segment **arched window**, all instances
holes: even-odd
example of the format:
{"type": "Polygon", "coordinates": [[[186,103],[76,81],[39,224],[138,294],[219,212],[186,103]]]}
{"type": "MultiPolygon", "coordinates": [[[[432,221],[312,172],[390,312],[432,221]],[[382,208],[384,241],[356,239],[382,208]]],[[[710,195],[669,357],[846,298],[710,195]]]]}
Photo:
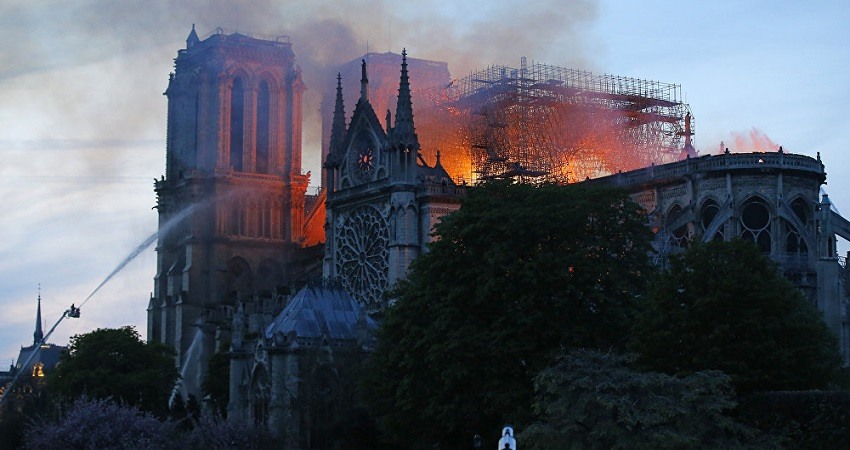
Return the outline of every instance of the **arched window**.
{"type": "Polygon", "coordinates": [[[275,200],[272,212],[272,228],[274,232],[273,239],[285,239],[286,234],[285,227],[285,220],[282,220],[283,214],[283,203],[279,200],[275,200]]]}
{"type": "Polygon", "coordinates": [[[247,261],[239,257],[235,257],[227,262],[227,293],[239,292],[245,294],[253,292],[253,278],[250,266],[247,261]]]}
{"type": "MultiPolygon", "coordinates": [[[[683,248],[687,248],[689,243],[689,232],[687,224],[686,224],[679,227],[674,230],[670,231],[671,244],[677,247],[683,248]]],[[[682,206],[675,204],[670,210],[667,216],[666,224],[669,225],[680,218],[684,212],[682,206]]]]}
{"type": "Polygon", "coordinates": [[[264,366],[260,365],[256,370],[251,385],[251,396],[252,412],[251,414],[255,424],[264,428],[267,424],[269,409],[271,385],[267,371],[264,366]]]}
{"type": "Polygon", "coordinates": [[[322,365],[314,370],[310,377],[311,381],[309,393],[311,422],[313,426],[311,431],[312,443],[316,448],[331,448],[333,431],[332,425],[336,416],[336,406],[340,400],[339,378],[336,372],[330,367],[322,365]]]}
{"type": "MultiPolygon", "coordinates": [[[[801,232],[803,230],[798,230],[792,223],[786,222],[786,238],[785,240],[786,252],[794,254],[804,254],[808,252],[807,246],[801,232]]],[[[805,227],[808,220],[808,207],[804,199],[798,198],[791,202],[790,206],[794,215],[805,227]]]]}
{"type": "Polygon", "coordinates": [[[762,199],[754,198],[745,202],[742,207],[741,214],[741,219],[742,229],[741,238],[754,243],[765,253],[771,253],[772,247],[770,229],[771,217],[769,209],[766,203],[762,199]]]}
{"type": "Polygon", "coordinates": [[[230,229],[231,235],[238,236],[242,234],[241,204],[237,201],[230,201],[230,219],[231,217],[230,229]]]}
{"type": "Polygon", "coordinates": [[[260,265],[257,271],[257,277],[256,286],[261,291],[265,291],[272,292],[277,286],[283,282],[283,271],[278,263],[272,260],[265,260],[260,265]]]}
{"type": "MultiPolygon", "coordinates": [[[[701,224],[703,233],[707,232],[709,227],[720,212],[720,207],[717,202],[712,199],[709,199],[705,201],[700,209],[700,224],[701,224]]],[[[714,240],[724,240],[723,230],[721,226],[710,239],[714,240]]]]}
{"type": "Polygon", "coordinates": [[[793,201],[791,203],[791,208],[793,212],[803,225],[807,224],[809,213],[809,207],[806,202],[803,198],[798,197],[793,201]]]}
{"type": "Polygon", "coordinates": [[[269,84],[265,80],[260,83],[257,100],[256,139],[256,171],[259,173],[269,173],[270,137],[270,108],[271,102],[269,84]]]}
{"type": "Polygon", "coordinates": [[[230,164],[233,169],[239,171],[243,170],[244,120],[244,87],[241,79],[238,78],[234,80],[231,90],[230,109],[230,164]]]}
{"type": "Polygon", "coordinates": [[[199,148],[198,146],[200,130],[199,123],[200,125],[200,94],[196,92],[194,100],[194,119],[191,124],[194,128],[192,135],[193,140],[191,148],[192,153],[190,162],[188,163],[189,167],[195,168],[199,162],[199,154],[198,156],[199,148]]]}

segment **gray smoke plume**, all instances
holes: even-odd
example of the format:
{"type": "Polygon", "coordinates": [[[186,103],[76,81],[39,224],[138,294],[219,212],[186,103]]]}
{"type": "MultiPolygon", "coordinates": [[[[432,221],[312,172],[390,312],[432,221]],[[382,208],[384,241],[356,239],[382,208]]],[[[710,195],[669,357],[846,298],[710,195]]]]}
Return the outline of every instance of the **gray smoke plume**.
{"type": "MultiPolygon", "coordinates": [[[[21,79],[39,76],[42,84],[32,95],[36,98],[8,98],[9,102],[35,101],[40,105],[46,125],[37,138],[112,138],[116,139],[153,138],[163,132],[165,101],[159,94],[164,90],[171,61],[183,44],[193,22],[202,38],[219,28],[262,36],[289,35],[308,86],[304,107],[304,165],[318,167],[317,155],[319,143],[318,112],[322,89],[334,80],[333,68],[371,51],[399,53],[404,46],[412,57],[448,62],[453,76],[458,77],[491,64],[515,65],[521,56],[552,64],[587,67],[581,32],[598,14],[593,0],[564,2],[555,0],[485,2],[357,0],[274,1],[200,0],[173,2],[162,0],[135,0],[129,1],[95,0],[55,3],[44,3],[13,0],[0,6],[0,38],[13,45],[0,47],[0,89],[21,79]],[[73,132],[83,136],[55,136],[47,132],[74,120],[73,132]],[[80,67],[82,80],[67,80],[50,75],[80,67]],[[112,66],[116,69],[101,73],[89,73],[84,67],[98,64],[112,66]]],[[[103,169],[111,155],[97,154],[101,160],[90,168],[93,173],[103,169]]]]}

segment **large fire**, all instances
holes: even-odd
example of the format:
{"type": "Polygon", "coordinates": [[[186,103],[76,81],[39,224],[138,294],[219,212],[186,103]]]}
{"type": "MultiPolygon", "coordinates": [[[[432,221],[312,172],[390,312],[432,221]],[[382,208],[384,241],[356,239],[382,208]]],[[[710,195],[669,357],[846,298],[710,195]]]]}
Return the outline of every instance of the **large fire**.
{"type": "Polygon", "coordinates": [[[675,85],[608,75],[596,76],[588,72],[536,64],[526,68],[525,61],[519,70],[494,66],[443,86],[419,91],[416,124],[425,159],[433,163],[438,150],[442,153],[441,163],[455,179],[474,182],[486,178],[511,177],[530,180],[576,181],[676,160],[683,156],[682,139],[689,145],[690,126],[685,124],[688,107],[679,100],[679,87],[675,85]]]}
{"type": "MultiPolygon", "coordinates": [[[[681,101],[681,88],[677,85],[610,75],[595,75],[589,72],[539,64],[526,65],[524,57],[520,68],[492,66],[460,79],[451,80],[446,63],[408,58],[416,128],[425,161],[435,165],[437,152],[441,153],[441,164],[457,182],[473,183],[486,178],[510,177],[531,181],[543,180],[572,182],[680,159],[684,154],[696,154],[690,144],[689,107],[681,101]]],[[[369,100],[379,117],[394,107],[398,86],[398,73],[401,56],[391,53],[370,53],[364,56],[368,70],[369,100]]],[[[348,109],[353,108],[359,87],[360,61],[356,59],[342,68],[348,109]]],[[[323,110],[328,131],[333,96],[329,94],[323,110]]]]}

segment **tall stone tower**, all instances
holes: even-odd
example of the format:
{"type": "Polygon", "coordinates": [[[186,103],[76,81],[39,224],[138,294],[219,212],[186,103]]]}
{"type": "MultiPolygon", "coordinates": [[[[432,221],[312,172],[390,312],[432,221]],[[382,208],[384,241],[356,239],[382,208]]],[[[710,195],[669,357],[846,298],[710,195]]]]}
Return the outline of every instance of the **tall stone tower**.
{"type": "Polygon", "coordinates": [[[158,259],[154,290],[148,309],[148,339],[174,345],[182,369],[190,358],[203,363],[213,353],[215,329],[206,318],[223,305],[235,306],[239,297],[272,291],[293,281],[290,267],[304,236],[305,193],[310,176],[301,169],[302,95],[305,87],[289,41],[258,39],[240,34],[215,33],[201,41],[193,28],[183,49],[179,50],[165,94],[168,98],[166,174],[155,183],[159,221],[158,259]]]}

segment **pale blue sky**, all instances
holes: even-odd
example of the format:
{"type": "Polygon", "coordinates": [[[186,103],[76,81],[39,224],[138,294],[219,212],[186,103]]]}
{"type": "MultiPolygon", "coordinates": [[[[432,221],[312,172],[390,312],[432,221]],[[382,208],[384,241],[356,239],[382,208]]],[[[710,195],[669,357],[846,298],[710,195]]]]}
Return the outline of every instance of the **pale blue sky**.
{"type": "MultiPolygon", "coordinates": [[[[194,0],[184,2],[84,0],[74,2],[6,0],[0,8],[0,108],[0,196],[3,202],[0,249],[0,365],[11,364],[21,345],[31,344],[37,286],[41,282],[45,325],[50,327],[71,302],[80,303],[129,252],[156,229],[152,180],[162,174],[164,162],[165,89],[172,61],[194,22],[203,37],[217,27],[271,35],[289,34],[310,88],[305,109],[304,169],[319,173],[315,99],[325,81],[322,68],[358,57],[368,45],[375,51],[408,49],[410,56],[447,61],[455,77],[490,64],[518,66],[521,56],[538,62],[679,84],[695,116],[697,149],[712,153],[723,139],[730,147],[735,133],[746,135],[754,128],[790,152],[812,155],[820,151],[828,171],[827,191],[840,210],[850,210],[850,158],[846,149],[850,136],[850,37],[845,27],[850,21],[850,2],[730,1],[715,2],[514,0],[481,2],[360,0],[276,1],[194,0]]],[[[72,334],[132,323],[145,335],[146,309],[155,272],[155,252],[148,250],[103,288],[84,308],[81,319],[64,321],[51,340],[64,345],[72,334]]]]}

